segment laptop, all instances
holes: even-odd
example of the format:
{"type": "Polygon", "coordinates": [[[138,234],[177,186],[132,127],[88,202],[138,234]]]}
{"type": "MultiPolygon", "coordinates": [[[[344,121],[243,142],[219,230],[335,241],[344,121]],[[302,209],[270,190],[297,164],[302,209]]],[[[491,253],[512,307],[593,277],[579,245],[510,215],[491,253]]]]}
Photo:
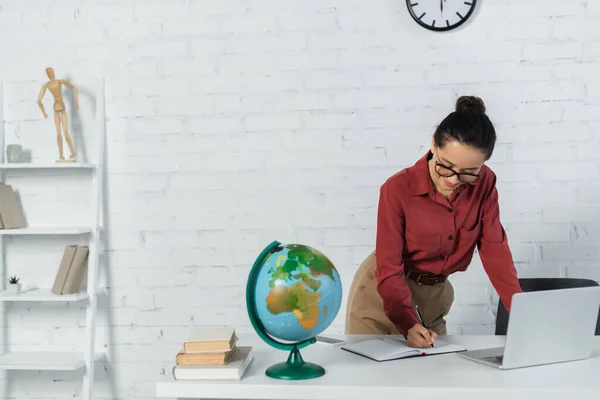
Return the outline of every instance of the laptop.
{"type": "Polygon", "coordinates": [[[513,297],[506,336],[505,345],[501,347],[466,351],[455,355],[473,361],[504,370],[585,359],[590,357],[594,346],[594,336],[600,308],[600,286],[516,293],[513,297]]]}

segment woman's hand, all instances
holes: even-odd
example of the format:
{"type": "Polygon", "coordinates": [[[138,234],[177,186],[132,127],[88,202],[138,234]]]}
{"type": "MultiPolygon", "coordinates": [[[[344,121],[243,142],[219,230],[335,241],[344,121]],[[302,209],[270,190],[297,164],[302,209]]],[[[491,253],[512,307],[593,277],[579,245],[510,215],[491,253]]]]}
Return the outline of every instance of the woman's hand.
{"type": "Polygon", "coordinates": [[[410,347],[421,348],[427,348],[431,347],[437,338],[437,334],[432,331],[427,329],[420,324],[416,324],[411,328],[409,329],[407,337],[407,343],[410,347]]]}

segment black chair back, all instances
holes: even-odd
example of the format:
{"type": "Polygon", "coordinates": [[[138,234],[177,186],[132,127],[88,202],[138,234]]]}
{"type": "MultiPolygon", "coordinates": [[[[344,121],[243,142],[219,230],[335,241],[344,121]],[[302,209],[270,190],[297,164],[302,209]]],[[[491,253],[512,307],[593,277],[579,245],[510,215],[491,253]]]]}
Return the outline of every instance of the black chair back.
{"type": "MultiPolygon", "coordinates": [[[[521,278],[519,280],[521,287],[524,292],[549,290],[575,288],[580,287],[600,286],[598,282],[590,279],[570,278],[521,278]]],[[[495,331],[495,335],[506,335],[508,325],[509,315],[506,309],[501,301],[499,300],[496,318],[495,331]]],[[[600,309],[595,332],[595,335],[600,335],[600,309]]]]}

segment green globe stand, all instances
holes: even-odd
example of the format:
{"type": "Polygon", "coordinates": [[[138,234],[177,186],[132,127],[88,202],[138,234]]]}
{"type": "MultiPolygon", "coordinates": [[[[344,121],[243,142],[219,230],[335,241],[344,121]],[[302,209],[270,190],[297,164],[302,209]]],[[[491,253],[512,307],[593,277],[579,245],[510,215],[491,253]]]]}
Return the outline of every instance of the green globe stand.
{"type": "Polygon", "coordinates": [[[273,365],[266,370],[266,375],[275,379],[296,380],[310,379],[322,376],[325,374],[324,368],[317,364],[309,362],[305,362],[302,357],[298,348],[294,346],[290,353],[286,362],[278,363],[273,365]]]}
{"type": "Polygon", "coordinates": [[[277,252],[281,243],[274,241],[264,249],[256,260],[250,272],[247,283],[246,296],[246,301],[248,314],[253,327],[262,340],[271,346],[279,350],[290,351],[287,361],[275,364],[266,369],[265,374],[270,377],[275,379],[290,380],[303,380],[316,378],[325,375],[325,369],[321,366],[317,364],[304,361],[299,350],[317,342],[315,337],[296,343],[284,343],[276,340],[269,336],[256,311],[256,304],[254,295],[256,287],[256,281],[261,267],[268,256],[272,253],[277,252]]]}

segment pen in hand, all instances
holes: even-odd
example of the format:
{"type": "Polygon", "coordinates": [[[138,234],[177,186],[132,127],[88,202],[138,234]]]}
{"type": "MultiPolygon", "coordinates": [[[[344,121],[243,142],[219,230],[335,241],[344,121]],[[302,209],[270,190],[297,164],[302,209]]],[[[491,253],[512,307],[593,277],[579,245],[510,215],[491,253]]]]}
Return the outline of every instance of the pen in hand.
{"type": "MultiPolygon", "coordinates": [[[[417,311],[418,318],[421,324],[425,329],[429,330],[429,329],[425,323],[419,309],[418,305],[415,305],[416,313],[417,311]]],[[[432,349],[434,347],[433,342],[431,345],[432,349]]]]}

